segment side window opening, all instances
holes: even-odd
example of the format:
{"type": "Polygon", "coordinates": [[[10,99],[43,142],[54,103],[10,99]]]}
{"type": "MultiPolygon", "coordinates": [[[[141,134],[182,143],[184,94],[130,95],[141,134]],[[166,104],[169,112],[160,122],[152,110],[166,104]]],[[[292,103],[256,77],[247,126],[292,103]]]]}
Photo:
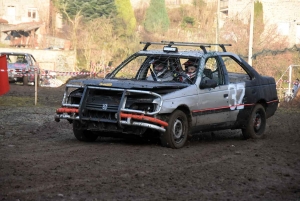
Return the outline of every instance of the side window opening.
{"type": "Polygon", "coordinates": [[[223,85],[224,83],[224,74],[220,65],[216,57],[211,57],[207,59],[205,63],[205,67],[203,71],[203,74],[202,79],[212,79],[216,81],[218,85],[223,85]]]}
{"type": "Polygon", "coordinates": [[[246,71],[244,69],[237,61],[233,58],[229,56],[222,56],[223,61],[227,70],[229,78],[229,82],[231,83],[242,82],[253,79],[251,75],[246,71]]]}

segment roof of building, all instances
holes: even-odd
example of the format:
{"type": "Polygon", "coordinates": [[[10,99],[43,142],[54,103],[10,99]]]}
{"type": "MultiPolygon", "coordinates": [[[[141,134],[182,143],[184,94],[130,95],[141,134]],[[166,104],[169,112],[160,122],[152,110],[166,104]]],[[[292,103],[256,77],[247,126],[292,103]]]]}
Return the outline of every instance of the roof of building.
{"type": "Polygon", "coordinates": [[[2,18],[0,18],[0,24],[8,24],[8,21],[2,18]]]}
{"type": "Polygon", "coordinates": [[[25,23],[21,23],[16,25],[12,25],[3,30],[1,30],[2,32],[17,31],[29,31],[34,30],[39,28],[42,24],[37,22],[27,22],[25,23]]]}

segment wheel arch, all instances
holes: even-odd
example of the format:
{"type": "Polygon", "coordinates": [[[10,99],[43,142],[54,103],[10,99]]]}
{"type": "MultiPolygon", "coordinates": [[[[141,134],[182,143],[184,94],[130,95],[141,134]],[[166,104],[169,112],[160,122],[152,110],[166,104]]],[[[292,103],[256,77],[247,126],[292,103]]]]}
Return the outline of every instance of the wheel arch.
{"type": "Polygon", "coordinates": [[[258,100],[256,104],[261,104],[264,108],[266,112],[267,107],[267,103],[265,99],[262,99],[258,100]]]}
{"type": "Polygon", "coordinates": [[[193,126],[192,125],[192,117],[191,112],[188,106],[186,105],[181,105],[177,107],[176,110],[181,110],[182,111],[187,115],[189,127],[193,126]]]}

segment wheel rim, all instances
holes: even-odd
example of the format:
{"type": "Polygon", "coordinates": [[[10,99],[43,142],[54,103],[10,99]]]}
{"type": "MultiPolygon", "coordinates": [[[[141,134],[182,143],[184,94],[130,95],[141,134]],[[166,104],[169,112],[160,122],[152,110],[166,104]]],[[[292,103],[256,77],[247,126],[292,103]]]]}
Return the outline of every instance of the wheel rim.
{"type": "Polygon", "coordinates": [[[260,130],[262,123],[262,118],[260,112],[256,112],[254,117],[253,120],[253,126],[255,131],[258,132],[260,130]]]}
{"type": "Polygon", "coordinates": [[[182,121],[180,119],[176,119],[173,126],[173,134],[175,143],[179,143],[183,140],[184,136],[184,129],[182,121]]]}

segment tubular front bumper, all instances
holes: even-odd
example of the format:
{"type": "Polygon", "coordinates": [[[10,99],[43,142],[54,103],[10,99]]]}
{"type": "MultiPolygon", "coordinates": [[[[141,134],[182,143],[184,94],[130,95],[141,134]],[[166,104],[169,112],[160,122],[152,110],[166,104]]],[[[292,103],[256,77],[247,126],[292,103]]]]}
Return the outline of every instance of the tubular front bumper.
{"type": "MultiPolygon", "coordinates": [[[[68,88],[86,88],[103,90],[122,91],[123,93],[122,97],[120,101],[119,107],[115,114],[117,118],[113,123],[117,124],[121,128],[125,126],[136,126],[148,128],[160,131],[165,133],[168,123],[157,118],[154,116],[161,110],[162,102],[163,102],[162,98],[159,94],[148,91],[135,90],[121,89],[100,87],[90,86],[86,86],[84,87],[72,85],[67,85],[66,88],[62,104],[62,107],[56,110],[55,121],[59,122],[61,118],[62,119],[73,120],[82,120],[80,117],[80,104],[68,104],[67,98],[68,96],[68,88]],[[127,97],[131,94],[146,94],[154,96],[158,100],[156,104],[157,106],[153,112],[149,112],[140,110],[125,108],[127,97]]],[[[96,120],[99,122],[102,120],[96,120]]]]}

